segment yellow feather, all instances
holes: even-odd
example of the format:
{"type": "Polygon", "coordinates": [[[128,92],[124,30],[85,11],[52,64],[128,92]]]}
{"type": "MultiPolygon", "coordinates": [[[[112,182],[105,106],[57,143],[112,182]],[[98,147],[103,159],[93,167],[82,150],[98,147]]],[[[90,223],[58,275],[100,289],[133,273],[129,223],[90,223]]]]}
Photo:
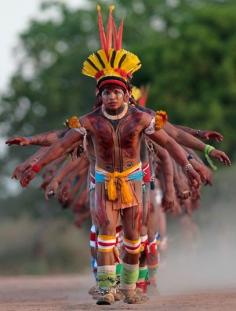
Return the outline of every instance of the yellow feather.
{"type": "Polygon", "coordinates": [[[137,70],[141,67],[140,65],[140,61],[138,57],[134,54],[129,52],[127,52],[127,56],[124,61],[122,65],[122,69],[130,73],[131,73],[137,70]]]}
{"type": "Polygon", "coordinates": [[[95,77],[95,76],[97,72],[90,64],[89,62],[85,61],[83,65],[82,73],[86,75],[88,75],[94,77],[95,77]]]}
{"type": "Polygon", "coordinates": [[[100,56],[105,65],[105,69],[106,68],[110,67],[110,64],[107,58],[105,51],[101,49],[101,50],[98,51],[98,53],[100,56]]]}
{"type": "Polygon", "coordinates": [[[117,51],[116,56],[114,62],[114,68],[117,68],[120,60],[123,55],[124,55],[126,51],[122,49],[117,51]]]}

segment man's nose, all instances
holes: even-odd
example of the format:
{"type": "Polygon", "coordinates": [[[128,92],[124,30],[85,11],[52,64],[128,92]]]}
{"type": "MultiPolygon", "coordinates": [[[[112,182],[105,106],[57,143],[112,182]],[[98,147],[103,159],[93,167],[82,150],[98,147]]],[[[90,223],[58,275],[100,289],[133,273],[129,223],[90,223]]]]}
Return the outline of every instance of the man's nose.
{"type": "Polygon", "coordinates": [[[114,92],[112,91],[110,92],[109,93],[109,97],[111,98],[115,98],[116,96],[114,92]]]}

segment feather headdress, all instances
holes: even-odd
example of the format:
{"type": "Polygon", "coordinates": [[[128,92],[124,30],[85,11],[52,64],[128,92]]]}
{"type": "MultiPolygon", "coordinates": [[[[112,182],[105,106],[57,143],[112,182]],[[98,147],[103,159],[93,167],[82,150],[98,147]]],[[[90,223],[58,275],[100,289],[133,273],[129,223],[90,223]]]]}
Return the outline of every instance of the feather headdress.
{"type": "Polygon", "coordinates": [[[134,54],[122,48],[123,26],[123,19],[117,29],[116,25],[114,21],[112,13],[114,9],[114,5],[109,6],[109,15],[107,25],[106,34],[104,29],[101,11],[101,8],[98,4],[97,8],[98,16],[98,24],[101,47],[98,51],[90,55],[86,60],[83,65],[82,73],[86,75],[96,79],[97,82],[97,86],[99,89],[108,84],[116,84],[126,88],[128,80],[130,80],[134,72],[141,68],[141,64],[139,58],[134,54]]]}

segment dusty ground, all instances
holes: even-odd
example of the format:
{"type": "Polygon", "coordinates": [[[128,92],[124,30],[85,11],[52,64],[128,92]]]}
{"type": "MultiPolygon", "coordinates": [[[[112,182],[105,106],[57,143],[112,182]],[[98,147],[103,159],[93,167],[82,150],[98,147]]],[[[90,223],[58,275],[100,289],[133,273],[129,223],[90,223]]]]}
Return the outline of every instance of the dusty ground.
{"type": "Polygon", "coordinates": [[[149,302],[144,305],[126,305],[120,302],[110,306],[97,306],[87,293],[87,289],[92,285],[92,280],[85,276],[80,276],[29,277],[0,277],[0,311],[38,311],[85,310],[134,310],[181,311],[234,311],[236,310],[236,289],[225,289],[209,290],[204,292],[174,293],[164,293],[158,296],[152,296],[149,302]]]}

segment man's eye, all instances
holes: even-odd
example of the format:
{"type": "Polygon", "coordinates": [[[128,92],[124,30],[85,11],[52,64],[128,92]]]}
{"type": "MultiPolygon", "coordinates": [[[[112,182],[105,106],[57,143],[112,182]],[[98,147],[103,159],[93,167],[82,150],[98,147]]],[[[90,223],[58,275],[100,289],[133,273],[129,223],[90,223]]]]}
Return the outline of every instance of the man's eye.
{"type": "Polygon", "coordinates": [[[117,95],[122,95],[124,93],[122,91],[118,90],[114,90],[114,93],[117,95]]]}

